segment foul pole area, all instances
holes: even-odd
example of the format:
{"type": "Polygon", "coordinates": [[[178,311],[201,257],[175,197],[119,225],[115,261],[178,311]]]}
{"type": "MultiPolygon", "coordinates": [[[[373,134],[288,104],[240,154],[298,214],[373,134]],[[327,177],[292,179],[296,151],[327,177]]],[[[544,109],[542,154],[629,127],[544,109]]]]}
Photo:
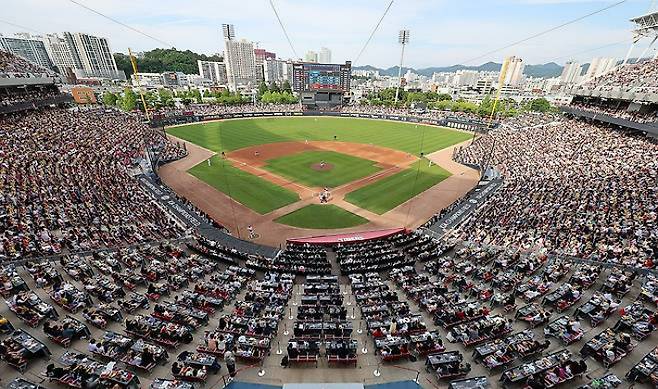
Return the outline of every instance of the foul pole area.
{"type": "Polygon", "coordinates": [[[139,91],[140,96],[143,106],[146,117],[150,122],[150,117],[147,105],[146,104],[143,91],[141,87],[140,77],[138,72],[136,58],[134,57],[130,48],[128,48],[129,57],[130,59],[133,70],[133,72],[139,91]]]}

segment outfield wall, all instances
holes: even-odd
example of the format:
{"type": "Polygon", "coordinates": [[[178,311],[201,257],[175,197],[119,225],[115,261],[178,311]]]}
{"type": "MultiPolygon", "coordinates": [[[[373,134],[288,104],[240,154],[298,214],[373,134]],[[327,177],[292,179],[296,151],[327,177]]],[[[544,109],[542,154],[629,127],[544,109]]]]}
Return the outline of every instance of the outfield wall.
{"type": "Polygon", "coordinates": [[[272,117],[297,117],[310,116],[359,118],[381,120],[389,120],[410,123],[416,123],[444,127],[453,128],[467,131],[482,132],[498,126],[497,121],[492,124],[481,121],[472,120],[455,117],[450,117],[439,119],[435,119],[389,114],[374,114],[341,112],[319,111],[289,112],[254,112],[232,113],[205,115],[182,115],[158,118],[151,121],[151,126],[156,127],[160,127],[166,125],[172,125],[215,120],[272,117]]]}

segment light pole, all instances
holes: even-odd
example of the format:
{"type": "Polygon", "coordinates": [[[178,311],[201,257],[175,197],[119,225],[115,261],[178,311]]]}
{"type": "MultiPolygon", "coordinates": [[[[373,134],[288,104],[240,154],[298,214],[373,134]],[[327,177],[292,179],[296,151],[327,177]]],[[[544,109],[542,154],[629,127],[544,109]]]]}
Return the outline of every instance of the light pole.
{"type": "Polygon", "coordinates": [[[395,104],[397,105],[398,98],[401,85],[401,74],[402,70],[403,62],[405,47],[409,42],[410,36],[410,31],[405,29],[406,30],[400,30],[398,42],[402,45],[401,54],[399,69],[398,74],[398,85],[396,90],[395,99],[395,104]]]}

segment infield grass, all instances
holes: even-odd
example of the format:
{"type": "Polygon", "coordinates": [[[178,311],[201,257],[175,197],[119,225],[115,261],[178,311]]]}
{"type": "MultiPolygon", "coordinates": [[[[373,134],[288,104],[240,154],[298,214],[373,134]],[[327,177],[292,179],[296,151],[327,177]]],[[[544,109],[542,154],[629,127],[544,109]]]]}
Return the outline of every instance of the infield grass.
{"type": "Polygon", "coordinates": [[[375,166],[376,162],[331,151],[307,151],[276,158],[267,161],[267,165],[264,168],[276,174],[309,187],[336,187],[373,174],[381,170],[379,167],[375,166]],[[312,167],[314,164],[318,164],[322,161],[331,166],[331,170],[317,170],[312,167]]]}
{"type": "Polygon", "coordinates": [[[333,229],[353,227],[367,223],[369,221],[362,217],[337,206],[330,204],[311,204],[275,219],[275,222],[301,228],[318,229],[333,229]]]}
{"type": "Polygon", "coordinates": [[[377,145],[418,155],[422,152],[427,154],[467,140],[471,137],[468,133],[453,130],[446,128],[391,121],[351,118],[313,117],[281,117],[275,118],[241,119],[201,123],[168,128],[167,133],[217,152],[235,150],[256,145],[289,141],[320,140],[333,140],[335,135],[338,141],[377,145]]]}
{"type": "Polygon", "coordinates": [[[437,184],[451,175],[449,172],[437,165],[433,164],[429,167],[429,160],[422,158],[403,171],[377,181],[371,184],[346,194],[345,200],[361,208],[369,210],[380,215],[385,213],[437,184]]]}
{"type": "Polygon", "coordinates": [[[299,196],[294,192],[279,186],[255,175],[243,171],[234,167],[230,163],[218,156],[212,156],[210,166],[204,161],[191,168],[188,172],[203,181],[249,208],[260,214],[265,214],[284,206],[299,201],[299,196]]]}

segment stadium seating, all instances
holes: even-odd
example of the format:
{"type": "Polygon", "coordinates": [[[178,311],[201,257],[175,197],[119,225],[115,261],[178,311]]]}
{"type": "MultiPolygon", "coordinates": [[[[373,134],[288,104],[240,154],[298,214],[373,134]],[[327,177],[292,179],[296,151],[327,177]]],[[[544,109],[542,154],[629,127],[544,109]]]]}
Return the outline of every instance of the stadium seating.
{"type": "MultiPolygon", "coordinates": [[[[0,260],[6,260],[59,253],[63,251],[82,251],[177,236],[179,232],[170,218],[160,210],[138,186],[127,170],[134,167],[147,146],[152,144],[163,145],[163,135],[149,128],[134,117],[120,113],[101,110],[75,111],[54,109],[37,112],[3,117],[0,121],[0,152],[3,156],[0,208],[5,216],[0,222],[0,260]]],[[[177,154],[169,150],[168,155],[185,155],[180,148],[177,154]]]]}
{"type": "Polygon", "coordinates": [[[50,77],[55,76],[55,73],[51,71],[22,58],[7,52],[0,50],[0,78],[5,78],[16,77],[20,78],[35,77],[50,77]]]}
{"type": "Polygon", "coordinates": [[[626,89],[634,88],[637,92],[649,90],[655,91],[658,86],[658,60],[653,59],[637,63],[629,64],[617,67],[612,71],[587,81],[584,86],[590,87],[601,90],[609,90],[613,87],[622,87],[626,89]]]}
{"type": "MultiPolygon", "coordinates": [[[[364,329],[377,354],[377,363],[399,364],[418,371],[426,369],[428,378],[449,381],[485,371],[491,381],[555,386],[590,382],[580,376],[601,366],[623,376],[622,364],[646,356],[629,372],[628,380],[648,381],[655,377],[655,351],[647,354],[657,324],[655,276],[643,274],[656,269],[658,209],[658,144],[642,135],[549,115],[527,115],[509,120],[456,153],[458,162],[478,164],[488,160],[502,172],[504,186],[456,232],[440,238],[426,236],[424,229],[365,242],[351,242],[331,247],[291,244],[276,257],[253,256],[211,238],[195,235],[178,242],[185,234],[166,211],[158,207],[132,178],[147,146],[161,151],[163,162],[183,157],[186,152],[140,122],[138,117],[111,111],[51,109],[0,117],[1,193],[0,245],[2,293],[9,307],[6,344],[0,353],[16,370],[30,369],[30,361],[53,350],[60,358],[45,372],[51,380],[71,385],[79,385],[79,377],[67,370],[72,361],[93,370],[101,361],[120,360],[101,380],[169,380],[148,375],[162,364],[173,365],[167,353],[177,350],[175,381],[210,381],[226,351],[232,351],[243,367],[264,361],[276,346],[288,353],[287,366],[301,364],[368,367],[357,346],[357,329],[364,329]],[[20,343],[38,345],[42,338],[48,344],[33,354],[23,353],[20,343]],[[12,326],[30,326],[25,335],[11,331],[12,326]],[[592,358],[584,364],[574,358],[579,352],[592,358]],[[87,347],[87,353],[66,354],[73,348],[87,347]],[[6,262],[28,260],[22,267],[6,262]]],[[[436,215],[428,225],[441,219],[445,211],[436,215]]],[[[261,108],[236,107],[234,112],[261,108]]]]}

